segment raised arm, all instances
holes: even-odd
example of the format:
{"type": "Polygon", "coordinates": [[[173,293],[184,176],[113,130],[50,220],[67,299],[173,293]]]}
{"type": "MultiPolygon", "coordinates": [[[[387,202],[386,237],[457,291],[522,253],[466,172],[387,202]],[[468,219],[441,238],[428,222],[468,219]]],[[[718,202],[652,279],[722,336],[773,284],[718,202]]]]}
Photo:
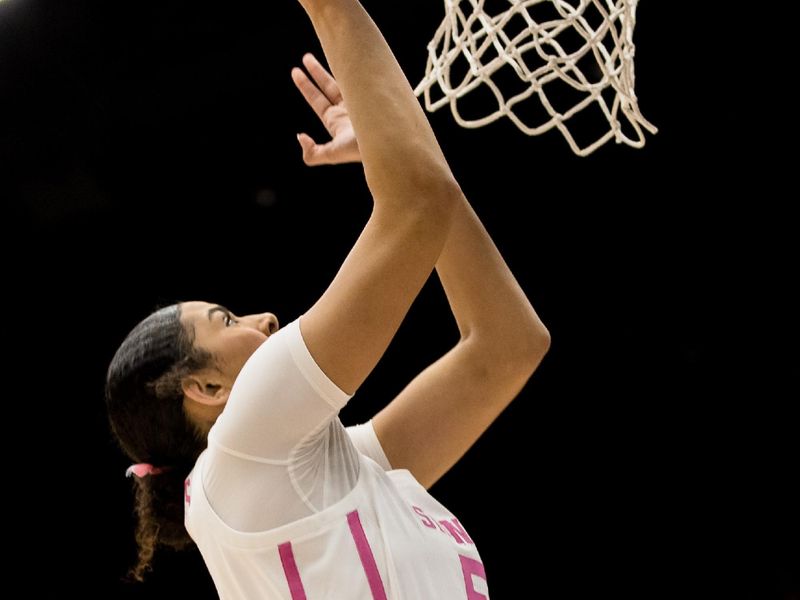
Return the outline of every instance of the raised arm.
{"type": "MultiPolygon", "coordinates": [[[[426,486],[432,485],[460,458],[518,394],[547,351],[550,341],[549,334],[476,214],[462,195],[456,203],[448,236],[436,266],[462,337],[454,348],[415,378],[373,421],[376,433],[391,464],[396,468],[407,468],[426,486]]],[[[332,136],[331,141],[319,145],[308,135],[300,135],[304,158],[309,165],[342,163],[359,160],[359,148],[335,80],[310,54],[303,60],[311,79],[298,69],[292,71],[295,83],[332,136]]]]}
{"type": "Polygon", "coordinates": [[[424,114],[406,78],[379,30],[357,0],[301,0],[320,40],[327,59],[348,106],[374,205],[369,221],[327,291],[301,319],[301,331],[310,353],[329,378],[346,392],[353,393],[366,378],[385,351],[416,296],[431,273],[443,248],[460,192],[424,114]]]}
{"type": "Polygon", "coordinates": [[[549,334],[482,224],[467,202],[463,200],[455,210],[450,234],[436,267],[461,334],[460,340],[454,348],[420,374],[385,408],[374,418],[375,431],[392,467],[409,469],[424,486],[430,487],[458,461],[520,392],[543,358],[551,343],[549,334]]]}

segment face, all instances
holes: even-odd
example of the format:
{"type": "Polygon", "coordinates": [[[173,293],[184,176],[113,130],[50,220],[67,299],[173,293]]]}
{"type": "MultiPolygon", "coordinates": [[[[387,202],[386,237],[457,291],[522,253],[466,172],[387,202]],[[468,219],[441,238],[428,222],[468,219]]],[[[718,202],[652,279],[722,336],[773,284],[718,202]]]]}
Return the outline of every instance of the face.
{"type": "Polygon", "coordinates": [[[230,388],[246,362],[259,346],[279,329],[278,319],[272,313],[262,313],[238,317],[222,306],[205,302],[186,302],[181,305],[181,321],[189,331],[194,331],[194,345],[209,352],[214,358],[214,366],[222,379],[221,384],[230,388]]]}

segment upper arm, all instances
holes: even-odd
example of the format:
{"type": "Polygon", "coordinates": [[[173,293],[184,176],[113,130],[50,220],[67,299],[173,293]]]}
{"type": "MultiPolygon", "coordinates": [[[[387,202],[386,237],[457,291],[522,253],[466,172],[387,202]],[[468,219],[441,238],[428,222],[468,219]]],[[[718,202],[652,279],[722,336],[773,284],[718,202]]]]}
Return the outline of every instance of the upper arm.
{"type": "Polygon", "coordinates": [[[302,332],[311,353],[324,372],[342,389],[352,394],[369,374],[385,351],[412,303],[432,271],[445,242],[451,204],[447,198],[455,189],[448,184],[419,187],[418,194],[434,194],[442,197],[441,201],[423,203],[416,198],[408,198],[408,211],[383,211],[377,203],[370,219],[333,281],[318,301],[301,317],[302,332]]]}
{"type": "Polygon", "coordinates": [[[259,461],[285,461],[299,442],[334,418],[350,397],[335,386],[317,366],[304,343],[297,321],[289,324],[262,344],[248,360],[237,377],[226,406],[209,433],[209,442],[234,455],[259,461]]]}
{"type": "Polygon", "coordinates": [[[376,434],[390,463],[397,469],[408,469],[423,486],[430,487],[462,457],[522,389],[535,368],[531,362],[516,364],[492,364],[475,340],[466,339],[416,377],[393,401],[374,417],[373,421],[376,434]]]}

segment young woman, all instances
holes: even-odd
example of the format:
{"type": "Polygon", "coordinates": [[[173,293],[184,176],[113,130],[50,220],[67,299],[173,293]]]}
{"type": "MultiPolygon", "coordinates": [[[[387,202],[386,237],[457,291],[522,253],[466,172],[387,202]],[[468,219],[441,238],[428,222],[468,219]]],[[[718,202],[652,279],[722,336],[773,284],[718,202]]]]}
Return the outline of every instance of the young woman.
{"type": "Polygon", "coordinates": [[[107,372],[107,400],[111,425],[124,451],[135,462],[140,560],[134,574],[141,578],[157,545],[180,547],[196,542],[222,599],[477,599],[489,597],[479,552],[461,522],[426,491],[459,459],[521,390],[549,348],[549,335],[454,180],[422,110],[383,37],[357,0],[301,0],[316,30],[335,79],[310,54],[302,59],[310,77],[299,68],[292,71],[294,82],[330,132],[333,140],[320,146],[307,135],[298,136],[307,165],[362,160],[375,209],[343,265],[319,301],[283,329],[270,312],[239,317],[220,305],[192,301],[161,309],[136,326],[119,348],[107,372]],[[462,335],[456,346],[415,378],[398,397],[368,423],[345,430],[337,416],[382,356],[409,308],[435,267],[462,335]]]}

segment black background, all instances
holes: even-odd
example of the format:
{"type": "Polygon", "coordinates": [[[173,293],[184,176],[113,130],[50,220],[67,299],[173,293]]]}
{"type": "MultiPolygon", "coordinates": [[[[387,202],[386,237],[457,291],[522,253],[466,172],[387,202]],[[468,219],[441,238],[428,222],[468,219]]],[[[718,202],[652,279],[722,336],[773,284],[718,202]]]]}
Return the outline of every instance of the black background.
{"type": "MultiPolygon", "coordinates": [[[[645,1],[638,7],[637,92],[643,114],[661,130],[640,150],[609,144],[588,158],[576,158],[557,132],[530,139],[504,120],[479,130],[459,129],[446,109],[429,116],[459,181],[553,335],[553,348],[522,394],[456,467],[431,491],[465,523],[484,557],[493,598],[684,597],[798,600],[799,528],[793,485],[797,478],[794,304],[792,298],[794,227],[788,161],[770,141],[785,125],[766,70],[772,50],[753,41],[755,15],[717,5],[675,13],[674,3],[645,1]]],[[[125,333],[159,303],[207,298],[243,314],[270,309],[286,323],[312,304],[332,277],[370,212],[369,198],[359,166],[308,168],[302,164],[294,133],[305,130],[321,139],[321,128],[291,83],[288,70],[318,45],[305,16],[293,0],[252,3],[129,2],[8,0],[0,3],[0,163],[7,282],[7,422],[6,516],[16,577],[41,599],[84,593],[113,598],[217,597],[197,553],[160,555],[149,583],[132,587],[119,581],[134,557],[131,485],[123,476],[127,463],[109,436],[102,397],[105,368],[125,333]]],[[[425,289],[385,358],[341,417],[346,425],[367,419],[455,340],[456,332],[437,281],[425,289]]],[[[439,1],[387,2],[365,1],[413,84],[424,72],[427,43],[444,14],[439,1]]]]}

